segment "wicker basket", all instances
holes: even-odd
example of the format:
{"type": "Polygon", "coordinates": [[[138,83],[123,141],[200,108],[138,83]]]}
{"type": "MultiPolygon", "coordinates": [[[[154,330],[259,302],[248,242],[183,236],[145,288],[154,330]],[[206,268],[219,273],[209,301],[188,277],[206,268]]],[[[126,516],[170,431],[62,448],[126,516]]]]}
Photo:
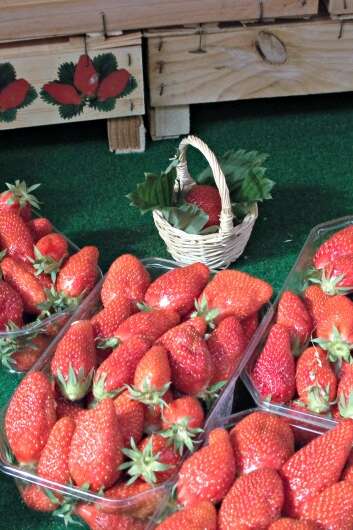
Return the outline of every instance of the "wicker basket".
{"type": "Polygon", "coordinates": [[[203,235],[187,233],[170,225],[159,210],[153,210],[153,218],[160,235],[166,244],[168,251],[178,263],[186,264],[201,262],[214,269],[227,267],[242,254],[246,246],[258,215],[257,203],[253,205],[250,212],[239,225],[233,226],[233,215],[229,192],[223,172],[214,154],[205,143],[195,136],[188,136],[182,140],[179,146],[179,162],[176,169],[180,188],[185,192],[189,191],[195,183],[188,171],[186,157],[186,153],[188,145],[195,147],[204,155],[212,170],[215,182],[221,196],[222,206],[219,232],[203,235]]]}

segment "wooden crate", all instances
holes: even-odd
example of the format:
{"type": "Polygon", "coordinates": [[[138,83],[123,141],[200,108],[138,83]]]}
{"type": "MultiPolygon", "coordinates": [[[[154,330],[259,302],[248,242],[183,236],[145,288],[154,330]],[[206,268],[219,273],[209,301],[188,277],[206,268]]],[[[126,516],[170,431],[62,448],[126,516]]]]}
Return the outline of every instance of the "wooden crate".
{"type": "MultiPolygon", "coordinates": [[[[131,123],[135,123],[136,133],[140,137],[141,127],[141,119],[134,118],[144,114],[144,96],[141,39],[141,33],[135,33],[106,38],[99,36],[92,38],[74,37],[27,42],[22,44],[0,44],[0,85],[2,72],[7,75],[9,68],[16,72],[17,79],[24,79],[32,86],[31,91],[38,96],[29,105],[17,110],[1,111],[1,90],[0,94],[0,130],[63,123],[103,119],[114,120],[125,119],[109,125],[110,144],[113,150],[119,150],[119,138],[123,136],[119,128],[119,124],[133,136],[131,123]],[[54,103],[43,88],[46,83],[59,79],[59,68],[63,71],[61,82],[74,84],[64,78],[71,79],[80,56],[85,54],[85,41],[87,53],[93,61],[98,56],[103,63],[102,68],[114,69],[114,61],[116,61],[115,69],[125,69],[130,75],[127,89],[118,98],[108,98],[103,105],[96,95],[85,97],[81,92],[79,95],[83,102],[81,106],[59,105],[54,103]]],[[[100,83],[104,77],[103,69],[101,70],[100,83]]],[[[12,80],[10,76],[6,83],[12,80]]],[[[124,144],[123,149],[129,149],[124,144]]]]}
{"type": "Polygon", "coordinates": [[[353,90],[353,22],[347,21],[344,26],[344,33],[340,36],[340,26],[337,22],[326,19],[318,19],[314,21],[293,22],[222,29],[216,28],[206,28],[201,36],[196,32],[187,29],[176,32],[148,33],[148,63],[150,102],[153,111],[151,129],[159,131],[155,138],[177,135],[175,127],[171,134],[168,126],[163,129],[163,116],[173,108],[174,118],[173,123],[182,122],[181,133],[187,132],[188,104],[270,97],[349,91],[353,90]]]}
{"type": "Polygon", "coordinates": [[[257,20],[261,17],[266,18],[291,17],[305,17],[317,13],[319,0],[227,0],[220,2],[213,0],[58,0],[0,0],[0,41],[7,41],[69,35],[102,31],[102,12],[104,12],[108,32],[118,30],[131,30],[199,23],[241,20],[257,20]]]}
{"type": "Polygon", "coordinates": [[[353,0],[325,0],[326,5],[329,12],[333,17],[346,18],[351,18],[353,15],[353,0]]]}

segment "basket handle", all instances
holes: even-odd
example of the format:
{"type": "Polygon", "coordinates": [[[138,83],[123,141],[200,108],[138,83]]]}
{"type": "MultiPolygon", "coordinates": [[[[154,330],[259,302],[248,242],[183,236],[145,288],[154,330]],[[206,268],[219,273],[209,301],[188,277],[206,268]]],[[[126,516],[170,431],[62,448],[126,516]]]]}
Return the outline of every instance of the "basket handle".
{"type": "Polygon", "coordinates": [[[207,145],[202,140],[195,136],[189,135],[180,142],[179,147],[179,161],[176,167],[177,178],[181,189],[190,187],[195,183],[188,171],[186,156],[187,147],[190,145],[199,150],[204,156],[208,162],[211,168],[216,185],[220,194],[222,207],[220,217],[220,233],[228,233],[234,230],[233,221],[233,214],[231,204],[230,196],[225,177],[215,155],[207,145]]]}

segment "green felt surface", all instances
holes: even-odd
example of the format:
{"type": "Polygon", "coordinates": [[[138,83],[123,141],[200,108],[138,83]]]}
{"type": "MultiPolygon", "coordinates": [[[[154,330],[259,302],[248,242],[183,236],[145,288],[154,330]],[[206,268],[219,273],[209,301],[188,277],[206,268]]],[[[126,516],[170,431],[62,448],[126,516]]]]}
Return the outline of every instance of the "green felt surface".
{"type": "MultiPolygon", "coordinates": [[[[268,176],[277,182],[272,200],[263,205],[251,239],[244,255],[236,264],[242,269],[268,279],[278,290],[285,278],[311,227],[318,223],[352,213],[353,187],[353,113],[352,96],[348,94],[275,100],[266,100],[194,107],[192,111],[192,132],[200,136],[219,154],[232,147],[258,150],[270,153],[268,176]]],[[[142,177],[144,171],[164,169],[177,146],[177,140],[149,144],[145,154],[114,156],[107,150],[105,124],[97,122],[28,129],[9,132],[0,132],[0,183],[18,178],[25,178],[29,183],[42,182],[40,193],[43,214],[51,218],[55,225],[78,244],[97,244],[101,251],[101,264],[105,270],[112,259],[122,252],[133,252],[140,256],[168,256],[149,215],[141,217],[138,211],[129,207],[125,196],[142,177]]],[[[11,479],[0,478],[0,530],[61,530],[65,528],[62,522],[26,509],[19,500],[15,485],[11,479]]],[[[18,378],[0,371],[0,405],[5,404],[16,384],[18,378]]],[[[196,171],[205,167],[202,157],[189,150],[189,168],[196,171]]]]}

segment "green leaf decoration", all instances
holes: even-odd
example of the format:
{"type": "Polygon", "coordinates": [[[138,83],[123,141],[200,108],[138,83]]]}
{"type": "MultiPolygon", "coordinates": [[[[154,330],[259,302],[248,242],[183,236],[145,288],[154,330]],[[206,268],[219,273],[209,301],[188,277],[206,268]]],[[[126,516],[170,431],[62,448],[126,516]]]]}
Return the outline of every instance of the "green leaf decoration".
{"type": "Polygon", "coordinates": [[[271,191],[275,183],[271,180],[265,177],[266,168],[261,167],[256,167],[251,169],[242,182],[241,186],[237,193],[237,200],[240,202],[262,202],[263,200],[272,199],[271,191]]]}
{"type": "Polygon", "coordinates": [[[93,64],[101,80],[103,79],[118,68],[118,65],[116,57],[113,53],[104,53],[106,54],[101,54],[97,56],[93,59],[93,64]]]}
{"type": "Polygon", "coordinates": [[[60,105],[59,108],[59,113],[61,118],[64,119],[71,119],[81,114],[85,105],[86,104],[82,103],[79,105],[60,105]]]}
{"type": "Polygon", "coordinates": [[[47,92],[42,88],[40,92],[40,96],[43,101],[48,104],[49,104],[56,106],[60,106],[60,103],[59,103],[47,92]]]}
{"type": "Polygon", "coordinates": [[[18,108],[19,109],[26,107],[30,105],[35,101],[38,96],[37,92],[34,87],[30,86],[26,96],[23,102],[18,108]]]}
{"type": "Polygon", "coordinates": [[[130,205],[134,206],[140,209],[143,214],[154,209],[160,209],[166,207],[173,206],[173,191],[176,175],[175,171],[171,171],[167,173],[163,172],[159,175],[157,175],[150,173],[145,173],[145,178],[144,182],[138,184],[135,190],[127,195],[127,197],[130,201],[130,205]]]}
{"type": "Polygon", "coordinates": [[[163,215],[168,222],[176,228],[190,234],[199,234],[207,223],[209,218],[205,212],[196,205],[187,203],[180,204],[182,205],[172,207],[162,208],[163,215]]]}
{"type": "Polygon", "coordinates": [[[12,64],[8,62],[0,64],[0,90],[16,79],[16,72],[12,64]]]}
{"type": "Polygon", "coordinates": [[[60,65],[58,69],[58,82],[66,84],[70,84],[73,85],[74,83],[74,78],[75,66],[73,62],[65,62],[60,65]]]}
{"type": "Polygon", "coordinates": [[[116,97],[119,98],[119,99],[127,96],[137,88],[137,81],[135,77],[131,75],[129,79],[128,83],[123,92],[122,92],[116,97]]]}
{"type": "Polygon", "coordinates": [[[90,100],[89,105],[90,108],[103,112],[109,112],[113,110],[114,110],[116,103],[116,98],[112,97],[113,98],[109,98],[103,102],[102,102],[95,98],[95,99],[90,100]]]}
{"type": "Polygon", "coordinates": [[[11,122],[15,121],[17,116],[17,109],[12,109],[2,112],[0,110],[0,122],[10,123],[11,122]]]}

